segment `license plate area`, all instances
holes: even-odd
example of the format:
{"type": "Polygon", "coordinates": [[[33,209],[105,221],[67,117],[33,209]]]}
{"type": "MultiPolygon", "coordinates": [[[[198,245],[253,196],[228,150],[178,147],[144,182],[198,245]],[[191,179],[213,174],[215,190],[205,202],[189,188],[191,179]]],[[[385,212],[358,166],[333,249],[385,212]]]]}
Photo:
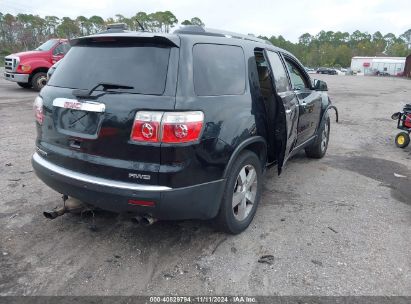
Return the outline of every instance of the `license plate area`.
{"type": "Polygon", "coordinates": [[[99,113],[68,109],[59,108],[57,111],[58,121],[58,128],[72,132],[83,134],[92,135],[96,134],[98,127],[100,119],[100,115],[99,113]]]}
{"type": "Polygon", "coordinates": [[[55,123],[56,127],[59,132],[67,135],[91,139],[96,139],[104,116],[105,107],[104,104],[93,102],[81,102],[71,99],[58,98],[53,101],[55,123]]]}

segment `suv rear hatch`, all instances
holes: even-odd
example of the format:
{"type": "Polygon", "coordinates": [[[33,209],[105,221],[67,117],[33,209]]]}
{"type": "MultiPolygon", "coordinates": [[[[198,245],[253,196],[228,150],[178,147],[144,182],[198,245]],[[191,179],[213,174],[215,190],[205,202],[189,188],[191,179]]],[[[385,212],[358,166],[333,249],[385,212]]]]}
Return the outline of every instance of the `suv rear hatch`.
{"type": "Polygon", "coordinates": [[[37,146],[40,153],[49,161],[60,166],[77,172],[120,181],[135,182],[141,184],[158,184],[158,173],[161,161],[160,144],[154,143],[141,143],[132,141],[130,137],[136,113],[142,110],[152,110],[165,111],[174,109],[179,50],[177,37],[168,38],[143,33],[139,36],[128,36],[124,34],[100,35],[77,39],[71,42],[72,47],[52,76],[48,84],[40,94],[43,101],[42,123],[37,124],[38,128],[37,146]]]}

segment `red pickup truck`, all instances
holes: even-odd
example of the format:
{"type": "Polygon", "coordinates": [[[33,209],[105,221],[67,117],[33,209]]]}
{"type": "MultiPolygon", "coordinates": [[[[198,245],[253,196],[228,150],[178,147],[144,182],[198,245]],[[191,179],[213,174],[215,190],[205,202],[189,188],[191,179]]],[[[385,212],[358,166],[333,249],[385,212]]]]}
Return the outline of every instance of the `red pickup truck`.
{"type": "Polygon", "coordinates": [[[52,39],[47,41],[33,51],[22,52],[9,55],[5,57],[5,68],[4,79],[15,82],[21,87],[26,88],[30,88],[32,87],[39,92],[47,83],[47,71],[52,65],[63,58],[70,48],[70,45],[67,39],[52,39]]]}

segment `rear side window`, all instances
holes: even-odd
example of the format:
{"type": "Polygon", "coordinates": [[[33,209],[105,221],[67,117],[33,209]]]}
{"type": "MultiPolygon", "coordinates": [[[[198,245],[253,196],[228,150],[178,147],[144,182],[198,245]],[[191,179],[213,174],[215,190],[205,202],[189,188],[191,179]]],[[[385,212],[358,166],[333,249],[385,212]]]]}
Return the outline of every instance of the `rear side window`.
{"type": "Polygon", "coordinates": [[[162,95],[165,89],[170,51],[169,47],[158,46],[151,44],[141,44],[99,43],[101,44],[78,46],[73,46],[54,73],[48,85],[68,88],[83,89],[90,89],[102,82],[118,84],[133,87],[131,92],[141,94],[162,95]]]}
{"type": "Polygon", "coordinates": [[[289,81],[284,67],[282,62],[278,54],[274,52],[270,51],[267,51],[267,55],[270,62],[270,64],[275,81],[276,89],[278,93],[283,92],[289,91],[290,89],[289,81]]]}
{"type": "Polygon", "coordinates": [[[196,95],[201,96],[234,95],[240,95],[244,93],[245,89],[245,70],[244,53],[241,47],[227,45],[205,44],[196,44],[193,48],[193,59],[194,87],[196,95]]]}

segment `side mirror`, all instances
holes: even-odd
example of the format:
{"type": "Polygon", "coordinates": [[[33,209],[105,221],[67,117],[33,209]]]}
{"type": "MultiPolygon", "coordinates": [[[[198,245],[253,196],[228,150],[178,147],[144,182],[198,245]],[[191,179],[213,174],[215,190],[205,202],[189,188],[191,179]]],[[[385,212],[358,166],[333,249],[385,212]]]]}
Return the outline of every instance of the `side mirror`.
{"type": "Polygon", "coordinates": [[[317,91],[328,91],[328,87],[326,82],[321,80],[315,79],[313,81],[313,88],[317,91]]]}

